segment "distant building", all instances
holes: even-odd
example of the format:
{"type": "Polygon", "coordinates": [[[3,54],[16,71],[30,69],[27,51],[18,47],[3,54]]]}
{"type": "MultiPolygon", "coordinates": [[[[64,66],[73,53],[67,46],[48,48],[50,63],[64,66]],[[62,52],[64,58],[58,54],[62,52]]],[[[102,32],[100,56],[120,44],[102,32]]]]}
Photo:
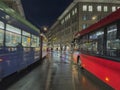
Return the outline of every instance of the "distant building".
{"type": "Polygon", "coordinates": [[[67,48],[65,47],[69,48],[74,37],[74,34],[79,31],[81,31],[81,30],[86,28],[92,24],[95,23],[104,17],[112,12],[113,12],[120,8],[120,1],[116,0],[74,0],[64,11],[58,18],[56,22],[52,25],[48,33],[47,34],[49,42],[49,45],[55,48],[57,47],[58,48],[67,48]]]}
{"type": "Polygon", "coordinates": [[[17,12],[23,17],[25,18],[24,12],[21,2],[21,0],[1,0],[11,8],[15,10],[17,12]]]}

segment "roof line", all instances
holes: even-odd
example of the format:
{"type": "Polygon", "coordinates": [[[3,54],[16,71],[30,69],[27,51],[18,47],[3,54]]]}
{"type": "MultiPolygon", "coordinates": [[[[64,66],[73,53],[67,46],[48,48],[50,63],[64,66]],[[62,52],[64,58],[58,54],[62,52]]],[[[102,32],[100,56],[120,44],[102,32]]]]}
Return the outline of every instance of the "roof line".
{"type": "Polygon", "coordinates": [[[64,16],[65,15],[79,2],[93,2],[96,3],[94,2],[99,3],[113,3],[118,4],[119,3],[120,5],[120,1],[116,0],[74,0],[63,12],[58,18],[58,20],[61,20],[64,16]]]}

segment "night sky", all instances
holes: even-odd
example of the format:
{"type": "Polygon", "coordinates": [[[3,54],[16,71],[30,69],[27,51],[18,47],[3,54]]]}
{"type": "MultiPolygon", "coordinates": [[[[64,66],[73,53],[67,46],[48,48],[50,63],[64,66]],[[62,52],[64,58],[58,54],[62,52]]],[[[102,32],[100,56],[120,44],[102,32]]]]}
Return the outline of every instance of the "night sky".
{"type": "Polygon", "coordinates": [[[25,12],[26,19],[32,23],[33,24],[40,28],[42,26],[46,26],[50,27],[57,19],[68,6],[73,0],[22,0],[23,7],[25,12]]]}

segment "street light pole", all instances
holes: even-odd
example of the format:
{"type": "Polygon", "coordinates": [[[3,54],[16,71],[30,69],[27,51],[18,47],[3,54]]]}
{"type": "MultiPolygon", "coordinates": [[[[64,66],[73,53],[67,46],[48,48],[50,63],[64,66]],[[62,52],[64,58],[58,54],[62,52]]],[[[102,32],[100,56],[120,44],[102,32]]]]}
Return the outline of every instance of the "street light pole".
{"type": "Polygon", "coordinates": [[[40,41],[40,57],[41,61],[43,57],[43,40],[45,37],[45,35],[44,35],[47,30],[47,27],[43,26],[45,27],[41,27],[41,28],[40,41]]]}
{"type": "Polygon", "coordinates": [[[42,60],[42,54],[43,42],[43,37],[41,33],[40,38],[40,60],[42,60]]]}

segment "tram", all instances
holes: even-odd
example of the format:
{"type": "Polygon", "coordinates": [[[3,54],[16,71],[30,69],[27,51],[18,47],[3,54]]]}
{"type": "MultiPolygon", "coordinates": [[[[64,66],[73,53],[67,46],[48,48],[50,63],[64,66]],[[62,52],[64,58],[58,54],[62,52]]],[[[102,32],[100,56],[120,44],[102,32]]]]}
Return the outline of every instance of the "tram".
{"type": "Polygon", "coordinates": [[[116,90],[120,90],[120,9],[116,11],[111,13],[111,14],[107,16],[101,20],[85,29],[75,34],[74,45],[76,49],[73,54],[73,61],[79,65],[83,68],[90,72],[98,78],[116,90]]]}
{"type": "Polygon", "coordinates": [[[40,60],[40,33],[39,29],[38,29],[30,23],[24,19],[25,18],[19,16],[13,9],[9,8],[3,3],[0,0],[0,79],[2,79],[7,76],[17,71],[19,71],[25,68],[39,60],[40,60]]]}

